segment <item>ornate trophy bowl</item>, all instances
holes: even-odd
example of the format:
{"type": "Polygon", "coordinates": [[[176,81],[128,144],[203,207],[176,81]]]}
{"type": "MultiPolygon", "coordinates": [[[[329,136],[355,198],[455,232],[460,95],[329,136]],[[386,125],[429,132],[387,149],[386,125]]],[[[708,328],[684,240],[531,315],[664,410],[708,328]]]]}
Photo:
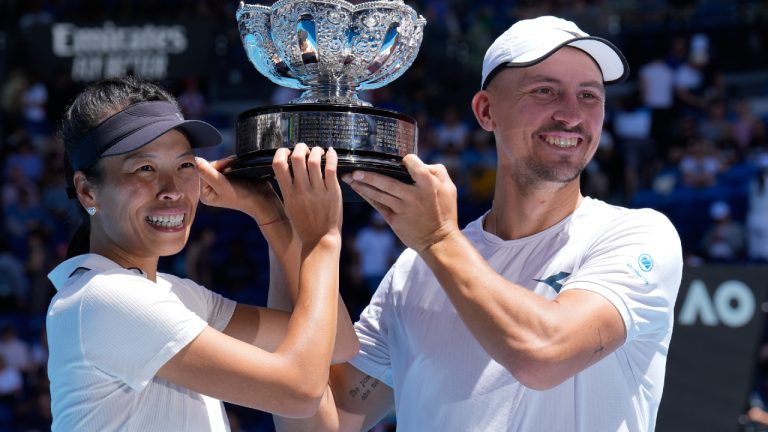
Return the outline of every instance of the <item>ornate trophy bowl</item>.
{"type": "Polygon", "coordinates": [[[357,91],[382,87],[402,75],[413,62],[420,46],[426,21],[401,0],[385,0],[365,2],[355,5],[344,0],[279,0],[271,6],[240,4],[236,14],[241,39],[249,59],[258,71],[275,83],[286,87],[304,90],[301,96],[288,104],[263,107],[244,112],[238,117],[236,129],[236,159],[230,174],[250,177],[267,178],[272,176],[271,161],[276,150],[303,142],[309,146],[334,147],[339,156],[339,173],[360,169],[379,172],[404,180],[411,180],[402,164],[402,156],[416,152],[417,126],[413,118],[393,111],[375,108],[358,98],[357,91]]]}

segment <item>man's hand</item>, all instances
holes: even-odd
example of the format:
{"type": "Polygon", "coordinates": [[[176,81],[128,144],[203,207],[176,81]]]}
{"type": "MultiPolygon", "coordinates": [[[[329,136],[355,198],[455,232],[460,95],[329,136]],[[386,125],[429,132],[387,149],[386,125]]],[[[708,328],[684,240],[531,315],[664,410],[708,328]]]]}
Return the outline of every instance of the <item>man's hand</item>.
{"type": "Polygon", "coordinates": [[[458,232],[456,188],[443,165],[426,165],[416,155],[410,154],[403,159],[403,163],[415,183],[410,185],[377,173],[358,171],[345,175],[342,179],[384,216],[386,221],[405,244],[416,251],[421,252],[454,232],[458,232]]]}

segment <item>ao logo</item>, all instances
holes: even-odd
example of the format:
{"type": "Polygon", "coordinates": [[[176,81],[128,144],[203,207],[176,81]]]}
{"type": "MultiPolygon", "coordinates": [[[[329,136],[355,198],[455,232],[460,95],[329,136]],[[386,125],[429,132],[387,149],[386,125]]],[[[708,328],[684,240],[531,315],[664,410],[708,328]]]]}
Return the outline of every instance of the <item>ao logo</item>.
{"type": "Polygon", "coordinates": [[[678,317],[678,322],[683,325],[694,325],[698,317],[704,326],[716,326],[722,324],[729,327],[741,327],[750,322],[754,316],[756,303],[752,290],[743,282],[736,280],[728,280],[719,285],[711,298],[703,281],[694,279],[691,283],[678,317]]]}

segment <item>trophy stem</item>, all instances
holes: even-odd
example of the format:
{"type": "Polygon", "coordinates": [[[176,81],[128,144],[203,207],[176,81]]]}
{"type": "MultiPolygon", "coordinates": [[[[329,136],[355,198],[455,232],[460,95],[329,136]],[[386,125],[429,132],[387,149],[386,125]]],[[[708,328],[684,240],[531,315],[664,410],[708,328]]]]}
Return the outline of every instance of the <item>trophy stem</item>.
{"type": "Polygon", "coordinates": [[[371,106],[371,104],[358,98],[357,93],[357,89],[355,85],[336,83],[309,83],[309,88],[303,92],[300,97],[290,102],[292,104],[318,103],[323,104],[338,104],[362,106],[371,106]]]}

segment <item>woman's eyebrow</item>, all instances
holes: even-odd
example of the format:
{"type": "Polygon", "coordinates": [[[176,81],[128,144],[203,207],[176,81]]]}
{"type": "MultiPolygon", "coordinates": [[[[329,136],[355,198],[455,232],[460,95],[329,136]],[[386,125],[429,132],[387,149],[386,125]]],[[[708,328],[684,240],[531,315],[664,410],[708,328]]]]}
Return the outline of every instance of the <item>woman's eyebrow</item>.
{"type": "MultiPolygon", "coordinates": [[[[149,159],[156,159],[158,155],[154,152],[144,152],[138,151],[124,156],[123,161],[128,161],[136,159],[140,159],[144,158],[149,159]]],[[[194,151],[191,149],[178,155],[175,159],[181,159],[186,157],[195,155],[194,151]]]]}

